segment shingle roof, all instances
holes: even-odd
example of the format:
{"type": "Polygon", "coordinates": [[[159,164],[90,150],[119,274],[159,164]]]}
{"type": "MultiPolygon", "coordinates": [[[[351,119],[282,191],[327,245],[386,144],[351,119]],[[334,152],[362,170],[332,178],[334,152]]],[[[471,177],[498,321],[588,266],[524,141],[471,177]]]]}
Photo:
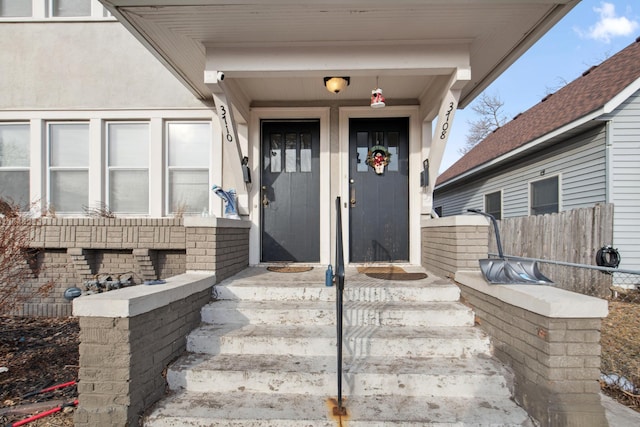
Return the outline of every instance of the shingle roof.
{"type": "Polygon", "coordinates": [[[640,77],[640,36],[635,42],[600,64],[589,69],[580,77],[565,86],[553,94],[547,96],[542,101],[492,133],[439,176],[436,185],[440,185],[456,177],[482,165],[578,119],[602,107],[640,77]]]}

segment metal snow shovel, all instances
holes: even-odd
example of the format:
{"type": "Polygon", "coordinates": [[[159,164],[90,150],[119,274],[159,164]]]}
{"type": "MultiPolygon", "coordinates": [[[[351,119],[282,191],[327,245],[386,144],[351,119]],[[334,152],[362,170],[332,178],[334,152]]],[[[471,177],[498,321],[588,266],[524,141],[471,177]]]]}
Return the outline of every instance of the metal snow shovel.
{"type": "Polygon", "coordinates": [[[499,258],[480,259],[479,264],[482,272],[486,280],[491,284],[532,284],[549,285],[554,283],[541,273],[538,267],[537,261],[526,260],[515,258],[505,258],[503,251],[497,222],[494,216],[476,209],[468,209],[468,212],[480,214],[490,218],[496,235],[498,254],[499,258]]]}

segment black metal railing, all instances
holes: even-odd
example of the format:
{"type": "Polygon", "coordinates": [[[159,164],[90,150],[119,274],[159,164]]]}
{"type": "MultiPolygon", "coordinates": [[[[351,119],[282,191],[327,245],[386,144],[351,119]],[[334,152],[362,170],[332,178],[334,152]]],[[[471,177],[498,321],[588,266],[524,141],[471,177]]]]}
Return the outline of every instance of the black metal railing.
{"type": "Polygon", "coordinates": [[[337,415],[345,415],[347,411],[343,408],[342,393],[342,372],[343,368],[342,363],[343,335],[343,295],[345,280],[345,270],[343,248],[342,219],[341,210],[341,197],[336,197],[336,244],[335,275],[336,291],[337,333],[337,405],[337,415]]]}

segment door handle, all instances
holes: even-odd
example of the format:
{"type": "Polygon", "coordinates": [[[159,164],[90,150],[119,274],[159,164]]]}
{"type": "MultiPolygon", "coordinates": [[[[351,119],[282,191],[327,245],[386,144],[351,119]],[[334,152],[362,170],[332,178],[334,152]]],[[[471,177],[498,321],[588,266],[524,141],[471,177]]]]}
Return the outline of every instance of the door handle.
{"type": "Polygon", "coordinates": [[[267,187],[265,186],[261,186],[263,198],[262,196],[262,203],[264,207],[268,206],[270,202],[269,201],[266,193],[267,187]]]}
{"type": "Polygon", "coordinates": [[[354,185],[354,181],[352,178],[350,181],[351,186],[350,187],[350,195],[349,197],[350,201],[350,205],[351,207],[355,207],[356,203],[356,190],[354,185]]]}

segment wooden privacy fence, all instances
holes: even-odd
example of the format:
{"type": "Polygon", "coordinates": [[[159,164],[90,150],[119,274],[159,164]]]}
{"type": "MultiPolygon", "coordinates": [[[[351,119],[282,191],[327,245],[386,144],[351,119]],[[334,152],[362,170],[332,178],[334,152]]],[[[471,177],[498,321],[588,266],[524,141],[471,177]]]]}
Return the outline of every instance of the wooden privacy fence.
{"type": "MultiPolygon", "coordinates": [[[[566,262],[596,266],[596,252],[601,248],[612,243],[613,235],[613,220],[614,208],[613,204],[598,204],[593,207],[577,209],[551,214],[523,217],[505,218],[499,222],[500,232],[504,253],[509,256],[517,256],[566,262]]],[[[539,263],[541,271],[563,289],[599,297],[609,296],[612,283],[612,276],[597,270],[539,263]]],[[[490,228],[489,253],[497,253],[497,248],[494,230],[490,228]]]]}

